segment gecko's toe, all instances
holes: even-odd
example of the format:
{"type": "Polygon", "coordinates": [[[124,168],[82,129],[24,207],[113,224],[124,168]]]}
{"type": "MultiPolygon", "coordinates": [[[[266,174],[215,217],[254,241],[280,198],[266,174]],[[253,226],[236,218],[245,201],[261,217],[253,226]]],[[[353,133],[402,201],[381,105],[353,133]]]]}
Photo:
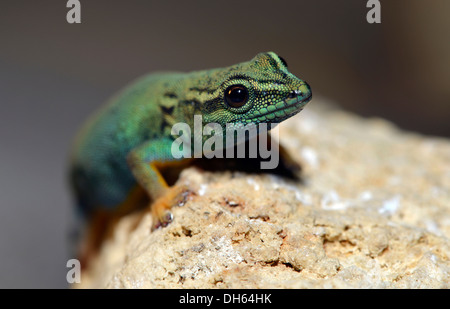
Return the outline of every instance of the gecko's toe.
{"type": "Polygon", "coordinates": [[[159,218],[155,218],[152,228],[152,230],[156,230],[156,229],[168,226],[173,220],[173,215],[170,211],[166,211],[163,215],[163,216],[159,218]]]}
{"type": "Polygon", "coordinates": [[[169,210],[174,206],[183,206],[187,200],[188,194],[189,192],[186,187],[182,186],[175,186],[167,189],[169,190],[164,195],[159,198],[152,204],[151,208],[154,224],[153,222],[152,230],[168,226],[173,220],[173,215],[169,210]]]}

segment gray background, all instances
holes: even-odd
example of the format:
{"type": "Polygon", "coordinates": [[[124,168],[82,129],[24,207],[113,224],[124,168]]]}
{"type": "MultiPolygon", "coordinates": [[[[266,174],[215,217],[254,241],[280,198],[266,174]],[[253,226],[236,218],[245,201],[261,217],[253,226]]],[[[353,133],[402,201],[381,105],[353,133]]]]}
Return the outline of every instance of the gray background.
{"type": "Polygon", "coordinates": [[[24,287],[63,288],[67,286],[65,265],[69,255],[67,238],[69,223],[72,217],[71,201],[65,178],[66,160],[72,138],[85,117],[126,83],[140,75],[154,70],[178,70],[185,71],[227,66],[250,59],[259,52],[273,50],[286,59],[292,72],[310,83],[314,92],[335,100],[345,108],[361,115],[387,118],[406,129],[434,135],[449,136],[450,78],[449,1],[395,0],[382,2],[382,24],[369,25],[364,17],[368,11],[365,0],[257,1],[130,1],[82,0],[82,24],[69,25],[66,21],[66,0],[36,1],[7,0],[0,3],[0,287],[24,287]]]}

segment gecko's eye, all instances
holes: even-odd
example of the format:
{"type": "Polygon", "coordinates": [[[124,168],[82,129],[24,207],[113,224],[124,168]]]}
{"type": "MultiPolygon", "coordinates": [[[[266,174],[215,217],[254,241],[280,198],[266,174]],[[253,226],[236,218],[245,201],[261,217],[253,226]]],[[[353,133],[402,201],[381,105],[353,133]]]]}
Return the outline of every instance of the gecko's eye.
{"type": "Polygon", "coordinates": [[[247,102],[249,98],[249,94],[247,89],[245,86],[241,85],[232,85],[225,90],[225,100],[227,104],[231,107],[236,108],[238,108],[242,106],[247,102]]]}

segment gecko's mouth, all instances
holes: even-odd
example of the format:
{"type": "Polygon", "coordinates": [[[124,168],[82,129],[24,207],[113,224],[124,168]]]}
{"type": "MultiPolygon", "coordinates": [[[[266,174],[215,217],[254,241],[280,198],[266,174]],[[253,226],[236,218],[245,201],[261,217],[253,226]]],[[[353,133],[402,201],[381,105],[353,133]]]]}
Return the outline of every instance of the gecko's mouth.
{"type": "Polygon", "coordinates": [[[312,99],[312,94],[310,91],[307,96],[299,95],[293,98],[289,97],[282,101],[263,109],[253,112],[254,116],[248,119],[247,122],[268,122],[277,123],[282,121],[293,116],[301,111],[306,104],[312,99]]]}

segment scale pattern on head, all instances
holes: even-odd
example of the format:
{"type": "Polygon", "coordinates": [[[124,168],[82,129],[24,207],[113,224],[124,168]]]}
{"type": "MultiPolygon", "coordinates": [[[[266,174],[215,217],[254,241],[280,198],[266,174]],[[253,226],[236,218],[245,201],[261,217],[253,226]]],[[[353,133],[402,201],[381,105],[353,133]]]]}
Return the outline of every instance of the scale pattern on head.
{"type": "Polygon", "coordinates": [[[223,125],[227,123],[257,124],[262,122],[271,123],[278,123],[300,112],[312,97],[311,90],[308,84],[288,71],[286,60],[271,52],[257,54],[252,60],[226,68],[197,72],[197,86],[189,88],[190,94],[202,99],[197,106],[197,113],[202,114],[204,123],[214,122],[223,125]]]}

